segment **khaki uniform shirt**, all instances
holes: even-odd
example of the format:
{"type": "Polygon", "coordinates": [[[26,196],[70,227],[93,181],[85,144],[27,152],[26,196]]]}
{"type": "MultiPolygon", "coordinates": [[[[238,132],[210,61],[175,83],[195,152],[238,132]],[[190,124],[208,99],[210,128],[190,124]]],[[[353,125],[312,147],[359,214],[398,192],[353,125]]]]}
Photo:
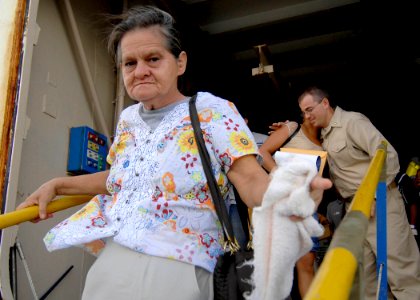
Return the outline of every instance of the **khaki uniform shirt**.
{"type": "Polygon", "coordinates": [[[298,132],[296,134],[288,143],[283,145],[282,147],[289,148],[294,148],[310,150],[314,150],[323,151],[322,147],[312,142],[304,133],[301,127],[298,132]]]}
{"type": "MultiPolygon", "coordinates": [[[[321,137],[323,140],[323,147],[328,153],[328,160],[331,178],[334,184],[344,199],[355,194],[367,171],[370,163],[376,152],[377,148],[385,138],[366,116],[357,112],[346,111],[337,106],[329,125],[321,130],[321,137]]],[[[392,183],[400,168],[397,151],[387,142],[386,177],[387,185],[392,183]]]]}

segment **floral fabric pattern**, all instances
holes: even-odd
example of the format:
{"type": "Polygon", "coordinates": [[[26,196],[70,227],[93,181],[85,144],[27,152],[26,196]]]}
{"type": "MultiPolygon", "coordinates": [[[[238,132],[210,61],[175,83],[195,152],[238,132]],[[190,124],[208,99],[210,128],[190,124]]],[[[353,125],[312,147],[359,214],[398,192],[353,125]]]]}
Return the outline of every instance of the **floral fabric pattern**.
{"type": "MultiPolygon", "coordinates": [[[[179,103],[164,118],[154,132],[139,116],[140,103],[125,109],[120,116],[115,139],[108,154],[107,161],[111,165],[110,174],[107,180],[107,188],[112,196],[98,195],[78,212],[55,227],[43,238],[49,251],[72,246],[83,246],[97,253],[105,238],[112,237],[117,243],[146,254],[174,259],[199,266],[213,272],[217,256],[223,252],[221,245],[223,236],[207,184],[193,132],[187,103],[179,103]]],[[[230,184],[226,175],[234,162],[242,156],[258,154],[258,149],[251,133],[233,103],[204,92],[199,92],[196,104],[206,146],[211,158],[213,172],[227,204],[230,184]]]]}

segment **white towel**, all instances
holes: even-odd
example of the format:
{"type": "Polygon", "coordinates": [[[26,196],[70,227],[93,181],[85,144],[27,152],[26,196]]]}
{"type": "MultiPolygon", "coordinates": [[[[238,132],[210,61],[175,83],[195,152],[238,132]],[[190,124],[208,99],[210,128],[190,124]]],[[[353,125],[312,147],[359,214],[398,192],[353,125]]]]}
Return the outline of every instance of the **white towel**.
{"type": "Polygon", "coordinates": [[[261,206],[253,209],[253,228],[254,260],[251,262],[254,266],[252,281],[254,288],[250,294],[244,296],[249,300],[261,300],[284,299],[289,296],[293,282],[293,272],[296,261],[313,247],[312,236],[321,236],[324,228],[312,217],[315,210],[315,203],[309,193],[309,186],[311,181],[317,173],[317,169],[314,158],[303,157],[309,155],[281,152],[276,152],[275,159],[278,167],[271,174],[271,180],[267,190],[264,195],[261,206]],[[303,221],[293,221],[288,217],[293,215],[302,217],[303,221]]]}

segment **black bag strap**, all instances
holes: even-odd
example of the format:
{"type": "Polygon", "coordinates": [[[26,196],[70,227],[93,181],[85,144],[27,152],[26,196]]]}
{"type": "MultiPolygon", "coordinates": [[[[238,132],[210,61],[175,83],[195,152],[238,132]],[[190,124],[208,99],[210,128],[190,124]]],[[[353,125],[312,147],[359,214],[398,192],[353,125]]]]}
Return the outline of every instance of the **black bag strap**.
{"type": "Polygon", "coordinates": [[[230,222],[228,212],[212,170],[211,165],[211,161],[203,138],[203,134],[201,129],[197,111],[195,104],[197,95],[194,95],[189,102],[189,108],[190,116],[195,138],[207,181],[216,211],[218,217],[222,226],[225,237],[225,243],[224,248],[229,245],[230,251],[236,252],[240,247],[234,235],[232,226],[230,222]]]}

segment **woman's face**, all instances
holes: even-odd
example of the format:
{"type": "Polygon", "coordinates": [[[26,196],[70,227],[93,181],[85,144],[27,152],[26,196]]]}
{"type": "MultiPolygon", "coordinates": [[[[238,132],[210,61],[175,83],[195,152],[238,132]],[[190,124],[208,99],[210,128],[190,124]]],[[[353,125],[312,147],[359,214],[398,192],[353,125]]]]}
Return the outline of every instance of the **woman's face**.
{"type": "Polygon", "coordinates": [[[143,102],[148,109],[157,109],[165,106],[171,103],[178,94],[177,82],[178,76],[182,75],[185,71],[186,63],[186,55],[183,51],[177,59],[171,53],[166,47],[165,40],[157,25],[152,27],[143,29],[135,29],[126,33],[121,40],[121,65],[124,83],[128,94],[132,99],[143,102]]]}

